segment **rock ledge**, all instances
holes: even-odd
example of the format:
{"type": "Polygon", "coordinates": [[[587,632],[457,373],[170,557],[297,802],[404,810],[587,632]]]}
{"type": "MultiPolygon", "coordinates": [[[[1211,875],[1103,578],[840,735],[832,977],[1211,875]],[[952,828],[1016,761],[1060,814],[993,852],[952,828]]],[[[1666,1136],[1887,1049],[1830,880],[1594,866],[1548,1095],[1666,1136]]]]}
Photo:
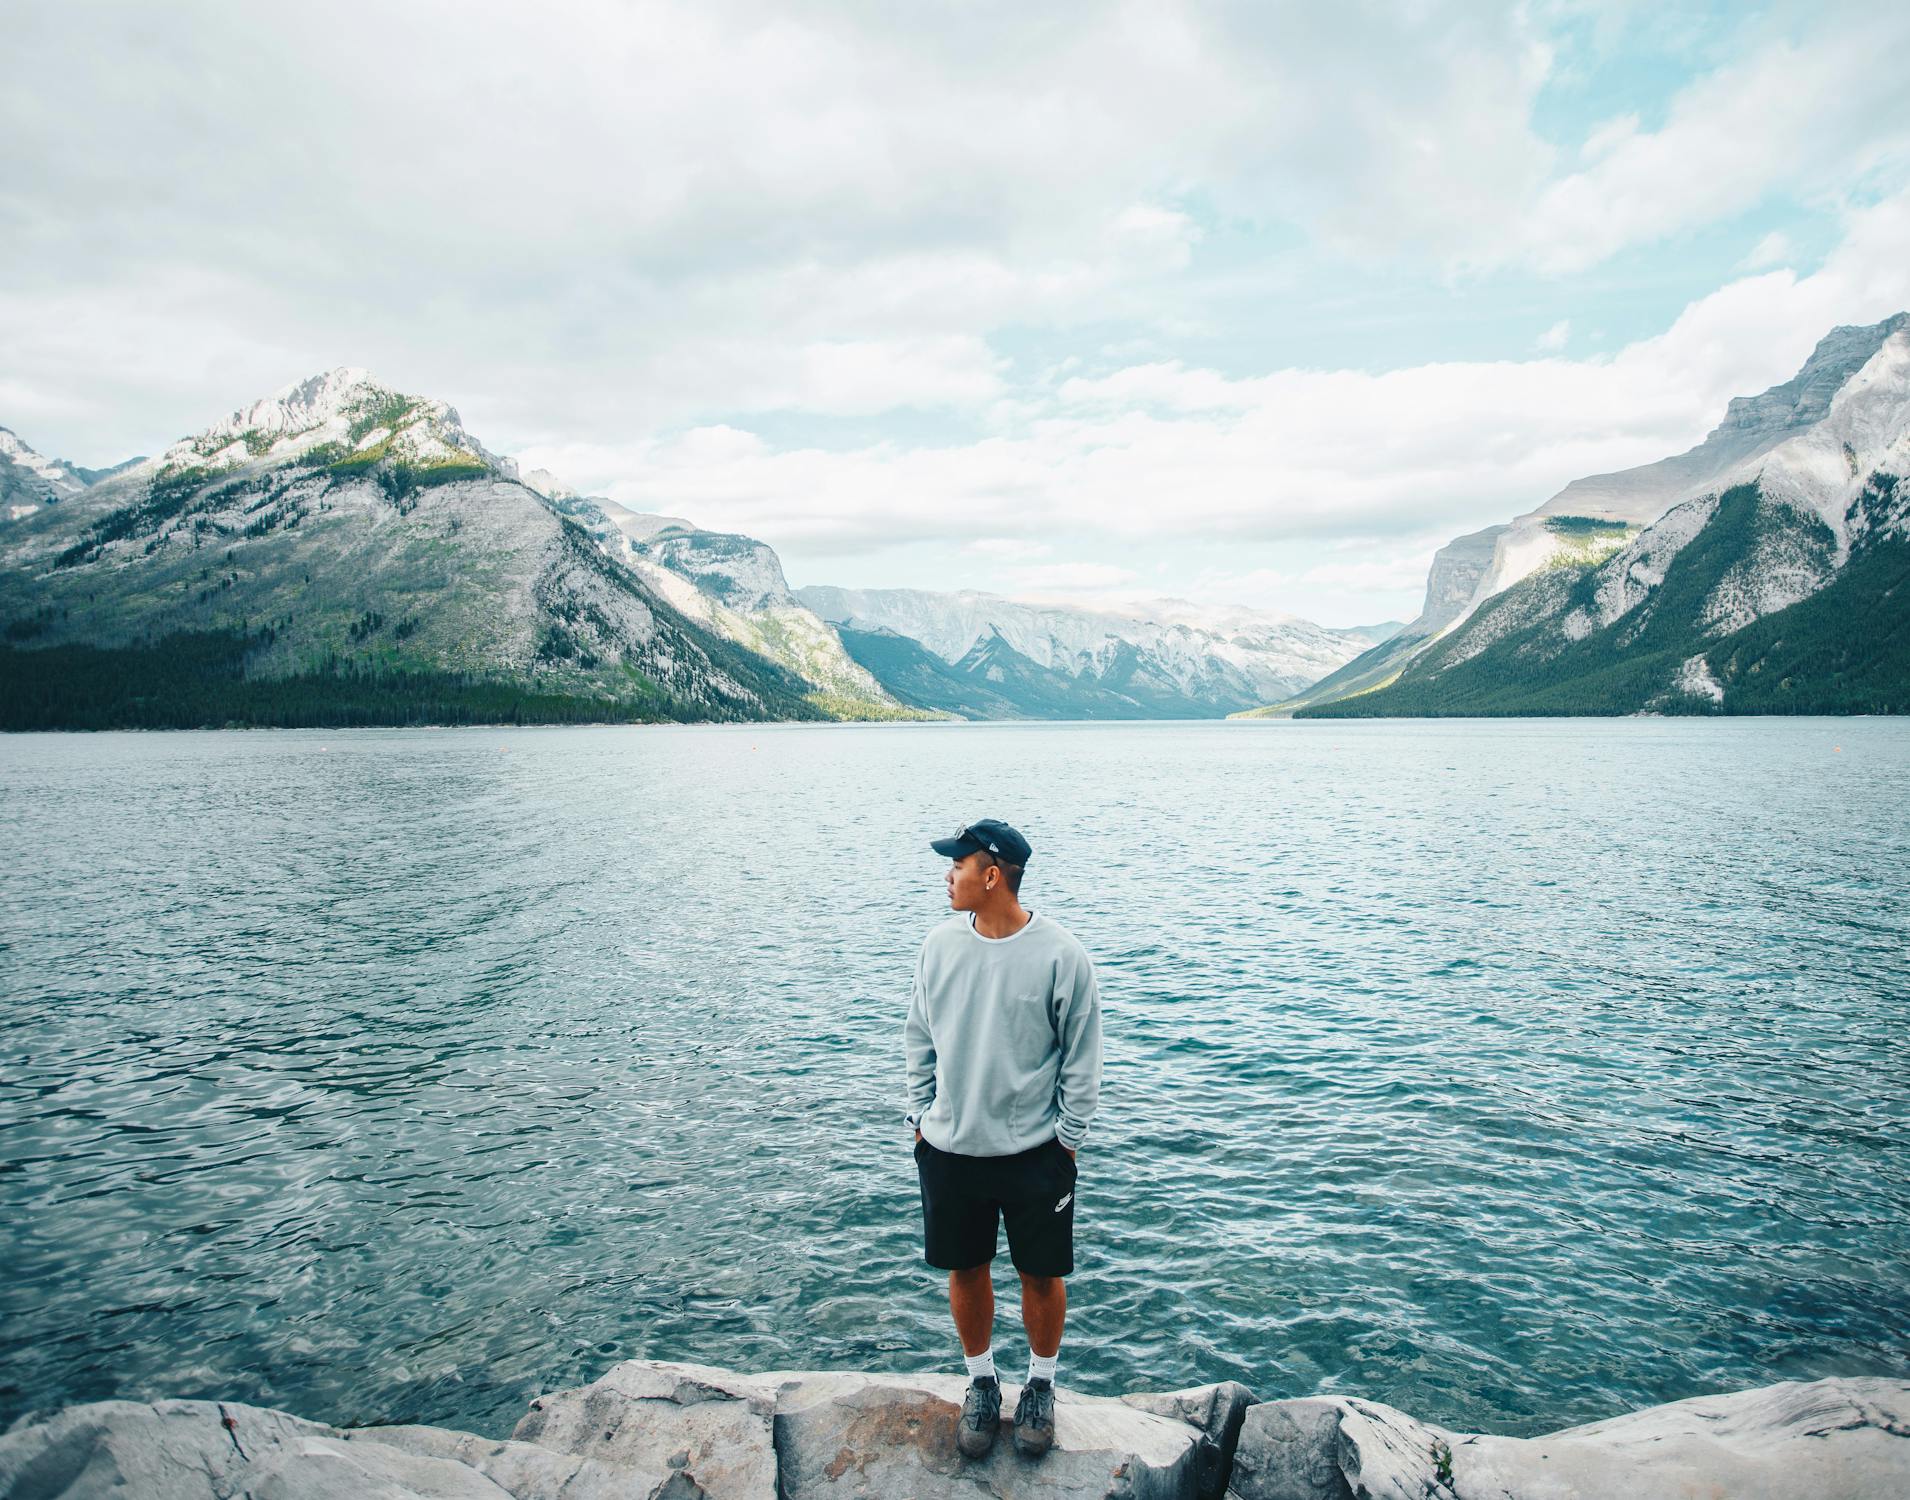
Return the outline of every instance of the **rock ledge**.
{"type": "MultiPolygon", "coordinates": [[[[1687,1400],[1531,1439],[1451,1432],[1374,1402],[1338,1396],[1258,1403],[1237,1381],[1162,1394],[1097,1397],[1059,1388],[1054,1449],[1038,1462],[1019,1458],[1006,1430],[988,1459],[962,1460],[952,1440],[966,1379],[957,1375],[844,1372],[739,1373],[695,1364],[637,1360],[618,1365],[592,1384],[539,1397],[506,1441],[420,1425],[341,1430],[269,1409],[211,1401],[97,1402],[22,1423],[0,1439],[0,1500],[224,1500],[241,1495],[282,1500],[701,1500],[955,1500],[1063,1498],[1073,1500],[1639,1500],[1879,1500],[1910,1495],[1910,1381],[1833,1378],[1687,1400]]],[[[1019,1388],[1004,1386],[1004,1428],[1019,1388]]]]}

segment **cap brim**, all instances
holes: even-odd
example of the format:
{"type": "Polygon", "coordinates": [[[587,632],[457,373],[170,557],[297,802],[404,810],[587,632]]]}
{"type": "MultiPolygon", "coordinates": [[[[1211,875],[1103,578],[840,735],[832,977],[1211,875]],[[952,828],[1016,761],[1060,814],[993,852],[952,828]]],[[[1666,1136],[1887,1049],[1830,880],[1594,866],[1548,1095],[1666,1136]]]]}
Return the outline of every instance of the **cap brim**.
{"type": "Polygon", "coordinates": [[[931,840],[929,846],[934,852],[947,858],[956,859],[962,858],[981,849],[983,845],[971,838],[959,837],[949,837],[931,840]]]}

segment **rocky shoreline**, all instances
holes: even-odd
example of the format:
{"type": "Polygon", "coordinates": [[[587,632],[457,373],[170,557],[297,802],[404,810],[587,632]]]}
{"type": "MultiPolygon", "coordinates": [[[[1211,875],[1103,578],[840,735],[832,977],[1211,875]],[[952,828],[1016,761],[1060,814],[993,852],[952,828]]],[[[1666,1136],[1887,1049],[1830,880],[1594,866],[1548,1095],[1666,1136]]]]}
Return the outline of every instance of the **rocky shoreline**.
{"type": "Polygon", "coordinates": [[[812,1371],[746,1374],[695,1364],[639,1360],[620,1363],[592,1384],[539,1397],[506,1441],[424,1425],[339,1429],[273,1410],[216,1401],[98,1402],[21,1420],[0,1441],[0,1500],[80,1500],[109,1495],[136,1500],[358,1500],[819,1500],[823,1497],[946,1500],[1121,1497],[1125,1500],[1628,1500],[1886,1500],[1910,1495],[1910,1382],[1883,1378],[1826,1379],[1681,1401],[1531,1439],[1453,1432],[1374,1402],[1339,1396],[1262,1402],[1236,1381],[1168,1393],[1099,1397],[1060,1387],[1054,1450],[1038,1461],[1021,1460],[1006,1434],[985,1460],[960,1459],[952,1442],[965,1376],[812,1371]]]}

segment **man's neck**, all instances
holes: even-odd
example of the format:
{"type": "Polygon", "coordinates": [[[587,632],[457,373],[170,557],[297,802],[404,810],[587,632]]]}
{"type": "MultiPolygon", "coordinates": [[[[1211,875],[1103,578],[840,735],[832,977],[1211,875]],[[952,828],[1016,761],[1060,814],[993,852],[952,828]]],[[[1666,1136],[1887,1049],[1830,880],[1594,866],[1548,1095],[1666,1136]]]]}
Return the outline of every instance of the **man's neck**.
{"type": "Polygon", "coordinates": [[[1010,936],[1026,925],[1032,916],[1015,899],[1011,898],[1005,903],[976,909],[974,913],[974,926],[978,934],[988,939],[999,939],[1010,936]]]}

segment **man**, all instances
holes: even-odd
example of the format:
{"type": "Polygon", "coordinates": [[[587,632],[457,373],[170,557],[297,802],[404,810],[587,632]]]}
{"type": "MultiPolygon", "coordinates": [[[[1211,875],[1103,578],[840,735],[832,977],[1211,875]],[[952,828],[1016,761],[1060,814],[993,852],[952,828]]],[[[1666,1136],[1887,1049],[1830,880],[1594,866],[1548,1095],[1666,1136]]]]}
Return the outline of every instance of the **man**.
{"type": "Polygon", "coordinates": [[[1018,895],[1031,850],[1028,840],[1004,822],[984,818],[929,846],[953,862],[945,877],[952,916],[931,930],[920,952],[904,1034],[908,1113],[922,1195],[926,1261],[949,1274],[950,1305],[971,1380],[957,1428],[958,1449],[970,1458],[987,1455],[999,1434],[1001,1397],[992,1350],[994,1299],[991,1271],[999,1222],[1005,1220],[1011,1258],[1020,1275],[1022,1314],[1030,1345],[1030,1367],[1014,1415],[1014,1444],[1028,1458],[1047,1453],[1054,1436],[1054,1381],[1066,1309],[1065,1277],[1072,1272],[1077,1152],[1098,1102],[1102,1054],[1100,1007],[1094,969],[1083,947],[1050,917],[1023,909],[1018,895]]]}

